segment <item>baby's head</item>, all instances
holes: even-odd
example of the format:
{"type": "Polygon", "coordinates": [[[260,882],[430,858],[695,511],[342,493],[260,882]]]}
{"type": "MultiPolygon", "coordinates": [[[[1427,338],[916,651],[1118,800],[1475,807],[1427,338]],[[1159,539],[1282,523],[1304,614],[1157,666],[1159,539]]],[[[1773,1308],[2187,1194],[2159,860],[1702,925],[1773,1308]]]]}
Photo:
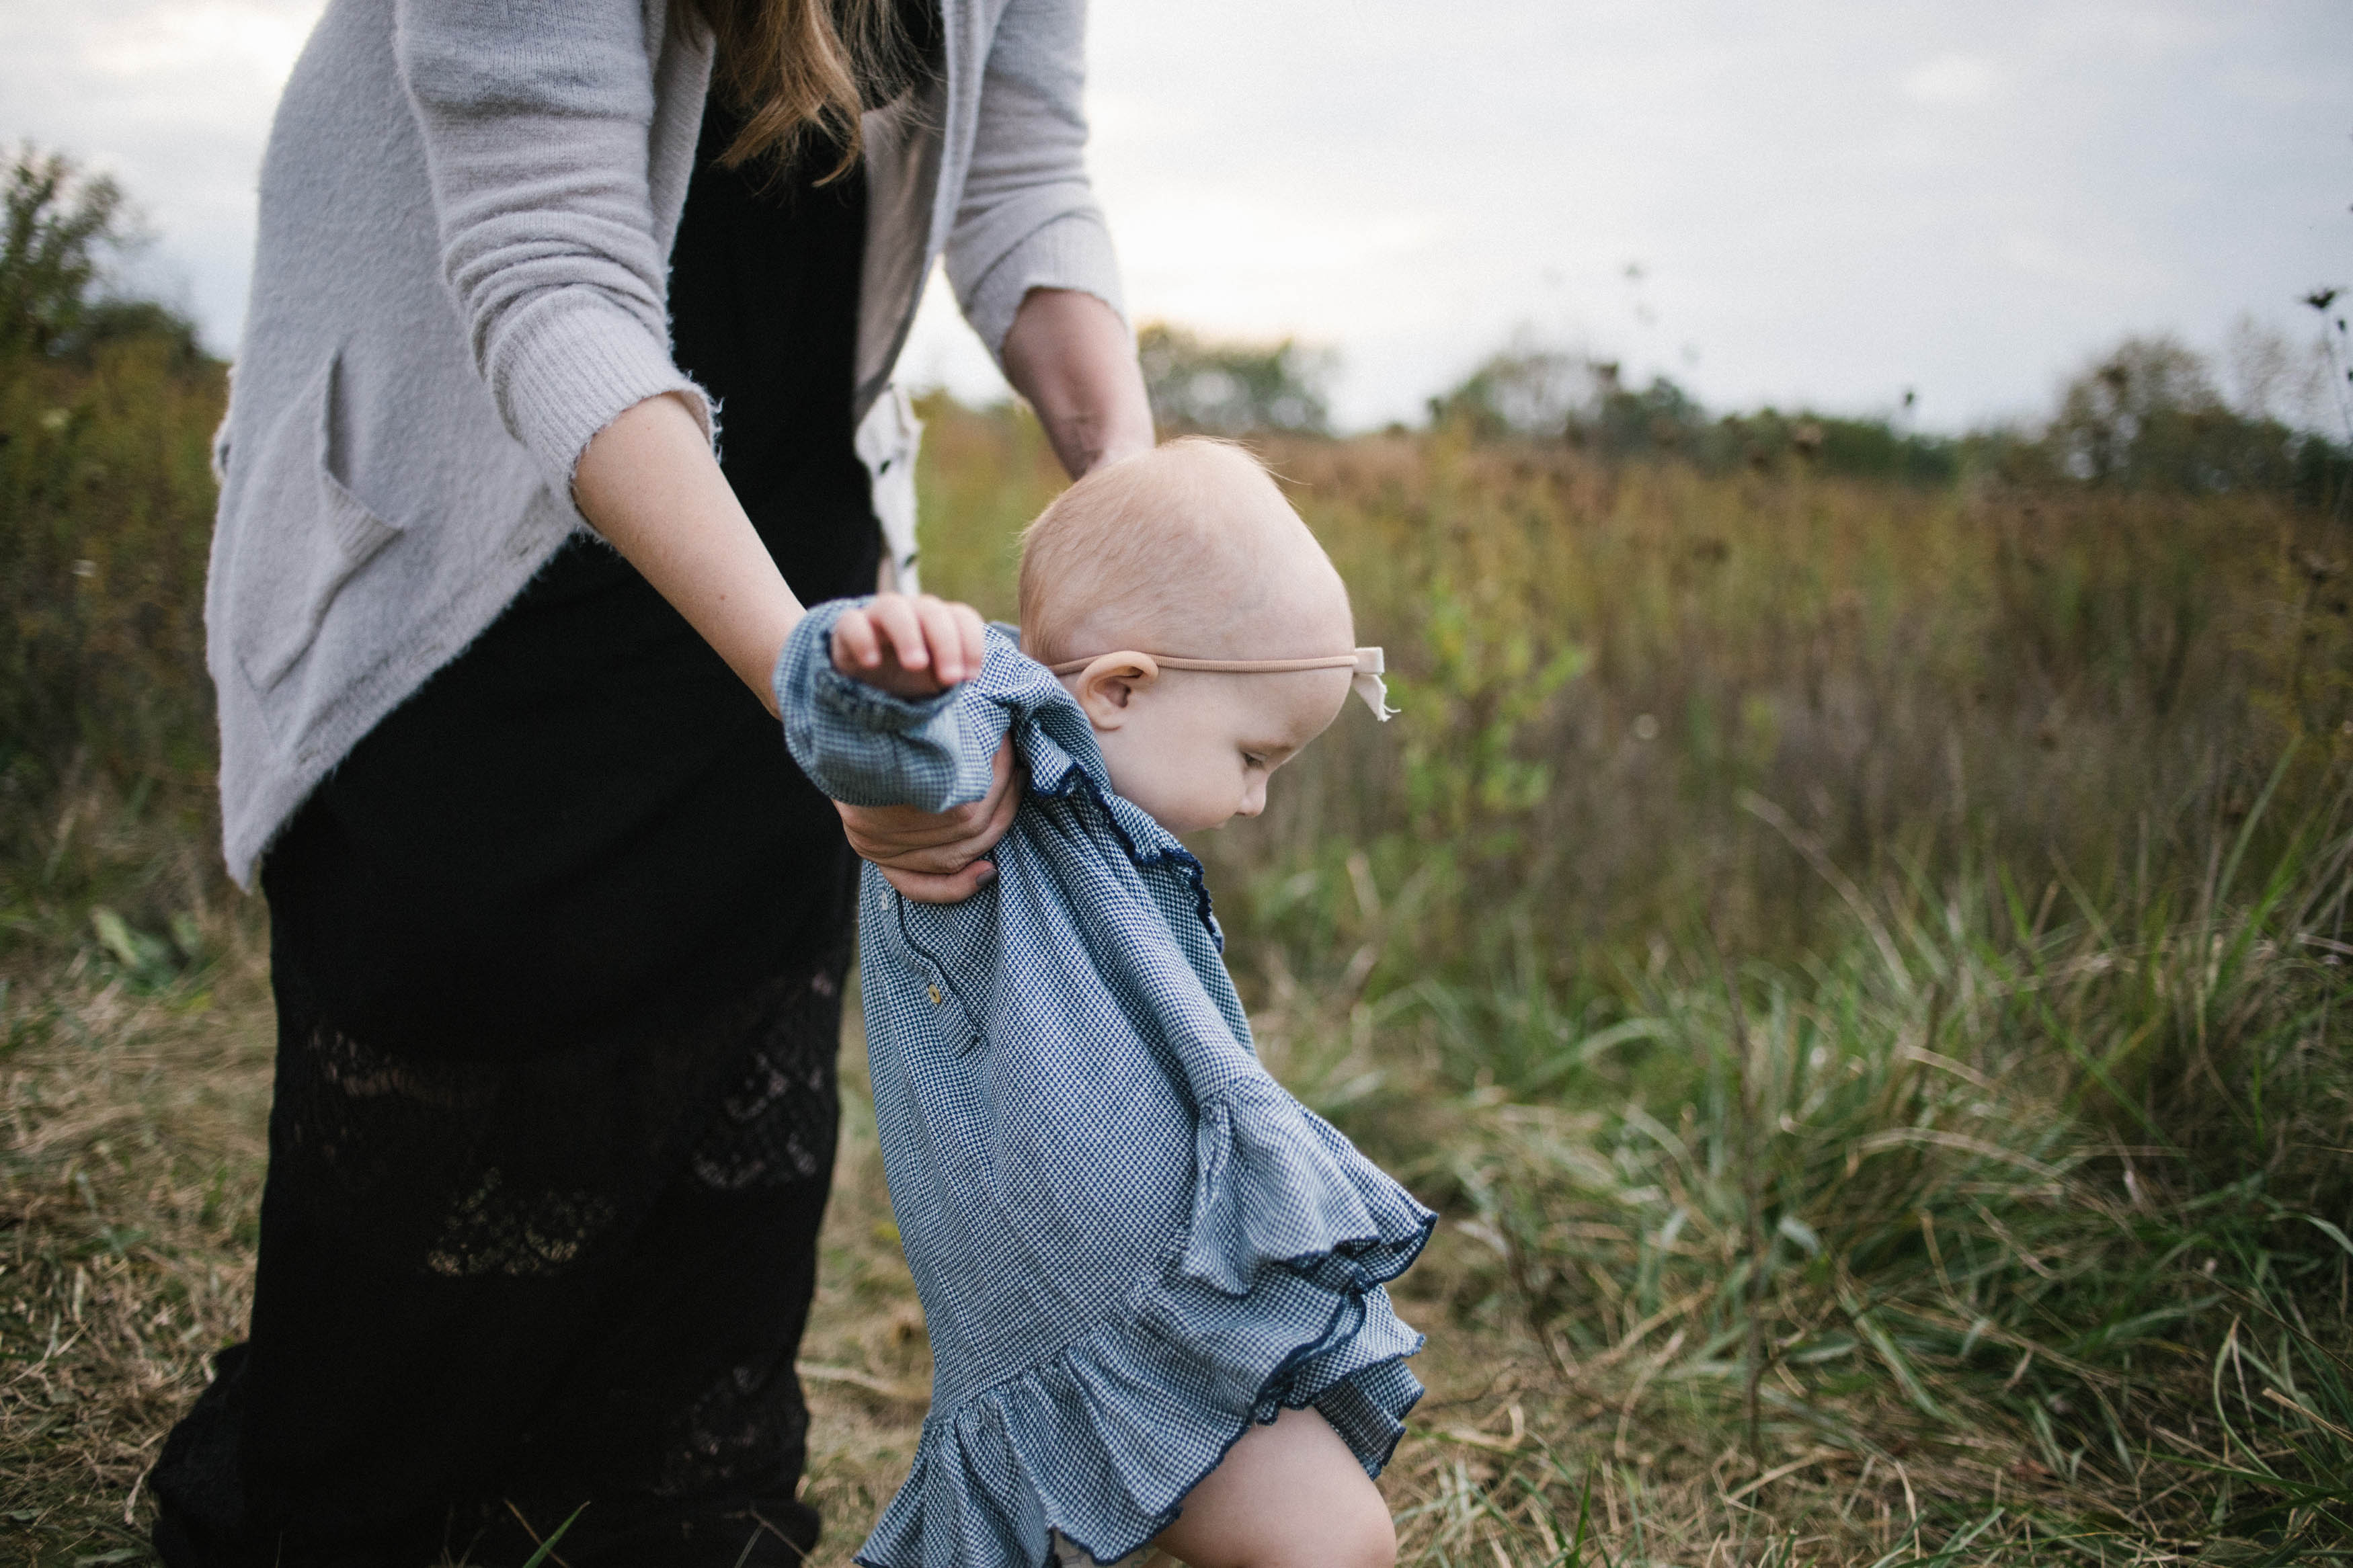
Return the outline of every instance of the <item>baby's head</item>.
{"type": "Polygon", "coordinates": [[[1187,437],[1095,470],[1056,500],[1025,534],[1018,590],[1023,651],[1061,674],[1092,723],[1115,789],[1175,833],[1197,830],[1263,810],[1268,776],[1331,723],[1350,693],[1354,672],[1347,665],[1272,673],[1166,668],[1153,655],[1236,662],[1329,658],[1353,654],[1354,625],[1345,589],[1327,556],[1257,460],[1239,446],[1187,437]]]}

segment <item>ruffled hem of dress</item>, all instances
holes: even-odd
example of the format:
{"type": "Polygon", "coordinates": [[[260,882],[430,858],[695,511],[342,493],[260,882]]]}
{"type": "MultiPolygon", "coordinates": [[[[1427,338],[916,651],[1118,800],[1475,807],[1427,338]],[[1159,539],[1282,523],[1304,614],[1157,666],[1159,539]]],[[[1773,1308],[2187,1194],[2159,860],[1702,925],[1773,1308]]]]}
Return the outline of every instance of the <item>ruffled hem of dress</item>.
{"type": "Polygon", "coordinates": [[[1145,1547],[1176,1518],[1184,1500],[1253,1426],[1271,1421],[1282,1409],[1316,1406],[1374,1476],[1386,1465],[1423,1389],[1404,1363],[1424,1342],[1395,1317],[1377,1284],[1335,1304],[1322,1332],[1275,1359],[1255,1393],[1240,1408],[1216,1406],[1187,1388],[1232,1369],[1204,1369],[1198,1350],[1137,1321],[1119,1321],[926,1424],[910,1476],[854,1560],[871,1568],[1049,1568],[1054,1531],[1101,1563],[1114,1563],[1145,1547]]]}
{"type": "Polygon", "coordinates": [[[927,1420],[911,1475],[857,1556],[869,1568],[1041,1568],[1054,1530],[1101,1563],[1114,1563],[1150,1542],[1176,1518],[1182,1501],[1250,1428],[1285,1409],[1315,1405],[1372,1475],[1385,1467],[1421,1387],[1403,1363],[1423,1339],[1398,1319],[1382,1287],[1414,1261],[1436,1219],[1324,1121],[1261,1079],[1202,1107],[1192,1224],[1157,1278],[1131,1299],[1126,1310],[1044,1362],[969,1396],[927,1420]]]}

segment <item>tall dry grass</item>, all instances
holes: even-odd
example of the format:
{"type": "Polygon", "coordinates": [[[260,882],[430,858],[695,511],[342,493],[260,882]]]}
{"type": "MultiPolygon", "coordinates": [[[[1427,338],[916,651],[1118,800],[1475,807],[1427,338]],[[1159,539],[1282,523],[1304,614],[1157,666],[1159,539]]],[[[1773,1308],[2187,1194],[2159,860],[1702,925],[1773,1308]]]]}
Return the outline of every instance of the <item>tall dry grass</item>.
{"type": "MultiPolygon", "coordinates": [[[[1345,865],[1360,854],[1389,899],[1388,925],[1412,932],[1407,967],[1357,977],[1373,993],[1440,967],[1460,974],[1514,957],[1530,931],[1564,983],[1600,949],[1707,928],[1739,951],[1798,953],[1847,900],[1817,869],[1825,859],[1865,885],[1892,873],[1941,878],[1970,859],[1998,861],[2040,889],[2057,877],[2100,894],[2198,873],[2247,816],[2279,757],[2292,755],[2284,800],[2320,799],[2353,763],[2353,539],[2342,524],[2271,496],[2204,497],[2082,486],[2023,489],[1988,473],[1937,489],[1818,477],[1799,461],[1769,474],[1595,461],[1563,445],[1480,445],[1447,430],[1336,441],[1269,437],[1261,448],[1353,586],[1361,637],[1388,645],[1401,719],[1383,729],[1348,718],[1284,773],[1266,820],[1205,840],[1230,919],[1307,973],[1329,954],[1344,967],[1366,937],[1345,865]]],[[[925,459],[927,584],[1010,616],[1015,531],[1060,484],[1030,422],[934,402],[925,459]]],[[[2258,827],[2258,857],[2284,842],[2278,817],[2258,827]]]]}

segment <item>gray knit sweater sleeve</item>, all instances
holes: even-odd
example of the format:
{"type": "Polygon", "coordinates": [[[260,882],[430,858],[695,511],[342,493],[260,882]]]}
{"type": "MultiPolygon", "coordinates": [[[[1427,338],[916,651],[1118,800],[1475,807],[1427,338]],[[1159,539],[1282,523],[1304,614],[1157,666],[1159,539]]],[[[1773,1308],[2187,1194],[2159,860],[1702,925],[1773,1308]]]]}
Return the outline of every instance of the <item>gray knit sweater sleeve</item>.
{"type": "Polygon", "coordinates": [[[708,403],[671,361],[664,306],[667,237],[658,231],[649,191],[649,144],[656,101],[644,9],[637,0],[396,0],[396,55],[426,148],[445,280],[452,293],[477,366],[509,431],[529,450],[558,496],[567,494],[579,455],[594,434],[633,404],[665,392],[683,393],[709,431],[708,403]]]}
{"type": "Polygon", "coordinates": [[[988,55],[971,160],[946,251],[946,271],[966,319],[993,354],[997,353],[1025,295],[1033,288],[1074,289],[1095,294],[1124,315],[1109,230],[1092,195],[1084,163],[1087,127],[1082,110],[1085,0],[1008,0],[988,55]]]}

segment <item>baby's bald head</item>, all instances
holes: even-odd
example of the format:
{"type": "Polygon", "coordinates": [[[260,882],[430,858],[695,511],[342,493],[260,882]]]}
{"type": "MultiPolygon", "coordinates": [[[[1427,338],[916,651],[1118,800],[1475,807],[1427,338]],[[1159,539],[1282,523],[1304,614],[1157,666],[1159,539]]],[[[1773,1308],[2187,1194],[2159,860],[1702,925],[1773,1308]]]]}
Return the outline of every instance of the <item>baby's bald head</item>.
{"type": "Polygon", "coordinates": [[[1315,657],[1350,650],[1354,629],[1345,587],[1319,544],[1256,458],[1238,445],[1187,437],[1092,471],[1057,499],[1025,533],[1018,587],[1024,652],[1047,664],[1126,648],[1197,658],[1272,658],[1315,657]]]}

